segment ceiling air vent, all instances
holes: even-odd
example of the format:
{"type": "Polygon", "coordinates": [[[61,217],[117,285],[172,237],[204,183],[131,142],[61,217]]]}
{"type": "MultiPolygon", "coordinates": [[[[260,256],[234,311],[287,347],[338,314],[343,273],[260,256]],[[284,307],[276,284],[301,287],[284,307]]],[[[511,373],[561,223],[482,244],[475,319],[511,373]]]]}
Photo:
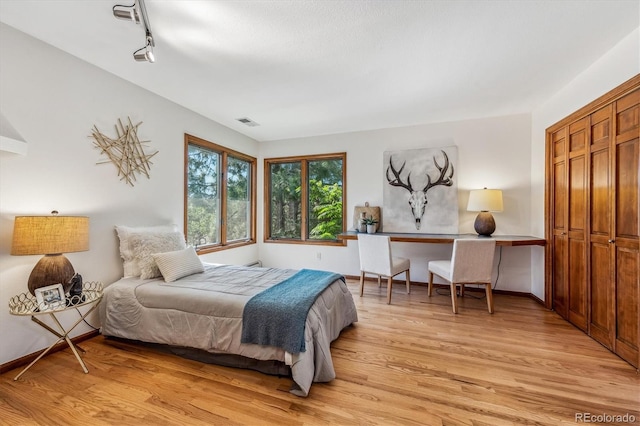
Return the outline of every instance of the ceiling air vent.
{"type": "Polygon", "coordinates": [[[259,126],[259,123],[257,123],[254,121],[246,117],[242,118],[237,118],[236,120],[248,126],[253,127],[259,126]]]}

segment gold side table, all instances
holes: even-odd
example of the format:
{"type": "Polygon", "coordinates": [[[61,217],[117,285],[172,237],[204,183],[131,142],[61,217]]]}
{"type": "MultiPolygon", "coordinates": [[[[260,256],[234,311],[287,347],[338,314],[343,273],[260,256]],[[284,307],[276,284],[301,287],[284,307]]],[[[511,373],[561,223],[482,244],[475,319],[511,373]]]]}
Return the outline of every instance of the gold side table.
{"type": "Polygon", "coordinates": [[[50,351],[55,346],[59,343],[64,340],[69,346],[83,369],[84,373],[88,373],[88,370],[78,351],[85,353],[83,349],[73,343],[68,335],[98,306],[103,294],[103,287],[101,282],[87,282],[83,284],[83,289],[81,294],[66,299],[66,303],[62,306],[51,308],[44,304],[39,304],[36,298],[29,293],[22,293],[13,297],[9,301],[9,310],[11,315],[24,316],[31,316],[31,320],[59,338],[47,348],[34,360],[17,375],[13,380],[18,380],[23,374],[50,351]],[[79,311],[80,317],[68,330],[63,327],[57,317],[59,313],[78,308],[83,306],[92,306],[84,313],[79,311]],[[36,317],[48,314],[60,331],[54,329],[36,317]]]}

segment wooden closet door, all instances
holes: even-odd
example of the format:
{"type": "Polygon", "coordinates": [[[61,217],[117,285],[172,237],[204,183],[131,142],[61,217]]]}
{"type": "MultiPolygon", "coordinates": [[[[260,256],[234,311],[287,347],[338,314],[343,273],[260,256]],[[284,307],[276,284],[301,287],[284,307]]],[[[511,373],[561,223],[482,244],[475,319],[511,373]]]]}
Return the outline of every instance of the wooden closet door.
{"type": "Polygon", "coordinates": [[[547,166],[545,227],[548,244],[545,254],[545,303],[563,317],[634,366],[640,369],[640,187],[640,73],[547,129],[546,138],[546,156],[547,166]]]}
{"type": "Polygon", "coordinates": [[[614,126],[615,142],[615,161],[614,165],[615,185],[615,235],[611,243],[615,249],[615,289],[616,323],[614,351],[620,356],[636,367],[639,367],[639,320],[640,286],[639,282],[640,252],[640,226],[638,185],[640,161],[640,88],[614,102],[615,116],[614,126]]]}
{"type": "Polygon", "coordinates": [[[584,331],[587,331],[587,266],[586,243],[587,206],[588,184],[587,178],[588,162],[587,157],[588,123],[588,118],[573,123],[569,126],[568,145],[569,149],[568,158],[568,272],[567,280],[568,284],[568,317],[569,321],[584,331]]]}
{"type": "Polygon", "coordinates": [[[589,293],[589,335],[609,349],[613,350],[615,314],[615,306],[614,299],[615,289],[614,282],[615,276],[613,266],[615,262],[614,251],[611,242],[613,231],[613,211],[612,158],[611,154],[613,109],[611,104],[591,115],[590,120],[590,183],[589,206],[589,252],[590,258],[589,293]]]}
{"type": "Polygon", "coordinates": [[[568,290],[567,271],[568,267],[567,246],[567,169],[566,165],[567,147],[567,128],[563,128],[550,135],[550,140],[552,161],[550,182],[551,188],[550,212],[552,241],[550,241],[552,272],[552,308],[564,318],[568,318],[568,290]]]}

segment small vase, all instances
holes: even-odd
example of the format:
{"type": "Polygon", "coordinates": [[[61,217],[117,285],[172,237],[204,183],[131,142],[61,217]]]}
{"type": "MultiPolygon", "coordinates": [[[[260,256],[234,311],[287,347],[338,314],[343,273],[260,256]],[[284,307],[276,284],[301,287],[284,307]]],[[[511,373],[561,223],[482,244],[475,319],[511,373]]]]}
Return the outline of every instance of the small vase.
{"type": "Polygon", "coordinates": [[[366,224],[367,232],[368,234],[372,234],[376,232],[376,224],[368,224],[367,226],[366,224]]]}

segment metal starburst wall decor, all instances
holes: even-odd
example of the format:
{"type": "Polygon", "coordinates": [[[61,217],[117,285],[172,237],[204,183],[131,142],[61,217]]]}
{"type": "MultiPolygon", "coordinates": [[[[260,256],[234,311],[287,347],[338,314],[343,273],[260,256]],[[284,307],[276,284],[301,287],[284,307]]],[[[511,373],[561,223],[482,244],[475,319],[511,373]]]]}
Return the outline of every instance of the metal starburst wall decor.
{"type": "Polygon", "coordinates": [[[107,159],[96,163],[101,164],[112,162],[118,168],[118,177],[133,187],[136,180],[136,174],[141,174],[150,179],[150,165],[153,164],[150,160],[158,151],[148,154],[144,152],[144,145],[152,141],[140,141],[138,137],[138,128],[142,122],[133,125],[130,118],[127,116],[128,124],[124,125],[119,118],[115,127],[117,138],[111,138],[101,133],[95,124],[91,136],[94,140],[94,146],[101,150],[100,155],[106,155],[107,159]]]}

